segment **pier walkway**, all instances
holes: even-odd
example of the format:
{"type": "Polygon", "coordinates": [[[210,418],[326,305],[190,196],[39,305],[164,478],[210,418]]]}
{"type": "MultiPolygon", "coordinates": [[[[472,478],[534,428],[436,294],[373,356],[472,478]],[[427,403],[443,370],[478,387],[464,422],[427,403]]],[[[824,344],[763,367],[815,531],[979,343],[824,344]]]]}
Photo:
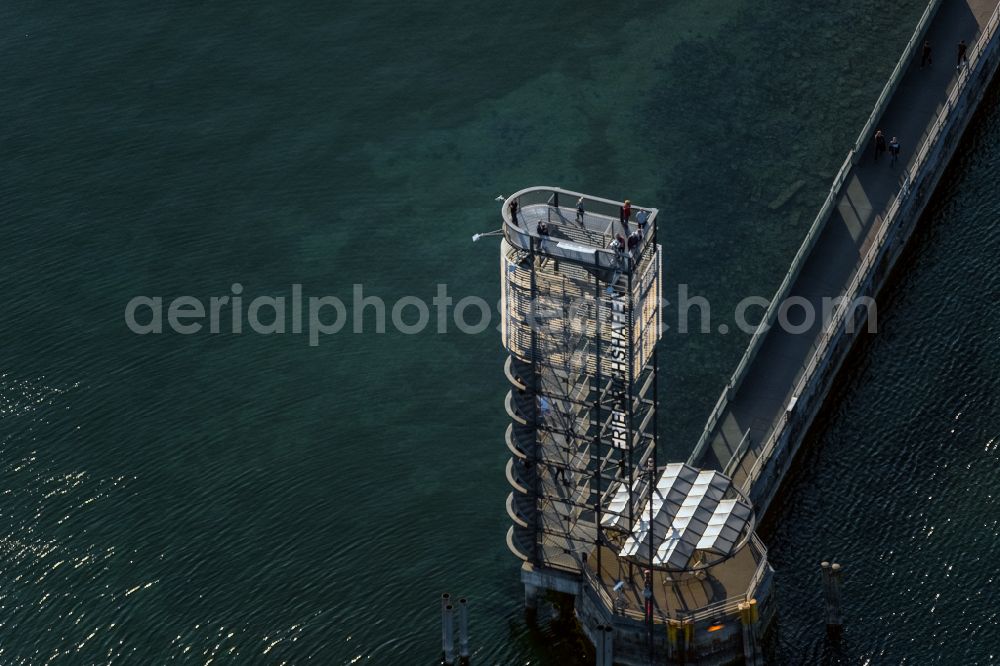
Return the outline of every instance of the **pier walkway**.
{"type": "MultiPolygon", "coordinates": [[[[784,330],[779,324],[758,331],[732,379],[717,404],[690,460],[695,466],[725,470],[738,486],[755,482],[754,470],[771,451],[765,446],[779,430],[798,399],[801,380],[824,341],[823,302],[847,294],[873,244],[878,241],[888,213],[902,191],[908,189],[923,154],[918,150],[939,125],[939,118],[963,72],[956,68],[958,42],[964,40],[971,56],[981,36],[994,34],[997,0],[937,0],[931,3],[856,145],[835,180],[831,196],[812,229],[768,312],[769,321],[780,301],[788,302],[787,319],[792,325],[802,323],[803,303],[810,303],[817,320],[805,330],[784,330]],[[876,128],[882,129],[888,143],[896,135],[901,145],[899,164],[891,167],[888,152],[875,162],[873,135],[876,128]],[[926,38],[933,48],[933,65],[921,69],[921,49],[926,38]]],[[[768,498],[758,512],[766,511],[768,498]]]]}

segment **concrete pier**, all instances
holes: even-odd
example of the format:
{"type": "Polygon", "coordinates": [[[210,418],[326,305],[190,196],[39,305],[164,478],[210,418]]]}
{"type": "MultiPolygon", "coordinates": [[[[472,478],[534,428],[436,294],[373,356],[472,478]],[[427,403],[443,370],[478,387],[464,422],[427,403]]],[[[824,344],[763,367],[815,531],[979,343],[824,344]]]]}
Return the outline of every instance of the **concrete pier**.
{"type": "Polygon", "coordinates": [[[998,64],[997,0],[932,0],[866,125],[834,181],[830,193],[748,349],[713,410],[701,438],[689,461],[693,465],[724,470],[750,495],[759,517],[765,512],[848,350],[865,326],[870,309],[856,298],[874,296],[882,286],[918,220],[998,64]],[[892,166],[888,153],[875,160],[873,134],[880,127],[888,141],[897,136],[901,146],[899,163],[892,166]],[[934,64],[921,69],[921,49],[925,39],[932,43],[934,64]],[[968,63],[956,69],[958,41],[968,44],[968,63]],[[809,327],[801,321],[805,303],[817,316],[809,327]],[[824,303],[830,314],[823,322],[824,303]]]}
{"type": "MultiPolygon", "coordinates": [[[[512,386],[504,405],[512,421],[504,437],[512,456],[505,470],[510,485],[508,547],[521,560],[527,617],[533,619],[540,591],[570,594],[582,631],[595,646],[598,665],[761,663],[761,640],[775,612],[773,570],[754,526],[768,508],[846,356],[873,313],[870,306],[898,260],[1000,62],[1000,10],[997,0],[931,0],[782,282],[748,348],[719,399],[687,463],[658,464],[656,424],[661,252],[656,236],[656,210],[552,187],[529,187],[504,198],[500,263],[504,345],[510,355],[504,370],[512,386]],[[877,128],[901,141],[898,163],[885,154],[876,160],[872,138],[877,128]],[[921,48],[927,39],[934,49],[934,65],[921,68],[921,48]],[[572,317],[563,305],[588,302],[582,316],[572,317]],[[959,40],[967,43],[967,62],[957,62],[959,40]],[[804,325],[800,315],[810,309],[817,317],[804,325]]],[[[828,625],[836,632],[842,624],[838,566],[822,567],[828,625]]]]}

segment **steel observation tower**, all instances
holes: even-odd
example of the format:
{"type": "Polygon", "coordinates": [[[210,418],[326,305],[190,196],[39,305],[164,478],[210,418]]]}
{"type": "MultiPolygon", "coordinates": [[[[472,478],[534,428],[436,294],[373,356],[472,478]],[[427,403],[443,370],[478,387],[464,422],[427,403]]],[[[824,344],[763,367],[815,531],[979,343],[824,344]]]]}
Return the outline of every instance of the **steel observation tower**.
{"type": "Polygon", "coordinates": [[[512,524],[507,533],[508,548],[521,560],[526,608],[533,609],[540,589],[574,595],[576,615],[598,652],[598,665],[672,663],[692,658],[709,644],[739,646],[741,653],[755,654],[759,621],[756,599],[771,588],[766,551],[753,532],[754,514],[749,501],[720,470],[699,470],[685,463],[665,463],[657,457],[657,344],[662,334],[661,297],[662,252],[656,233],[658,210],[551,187],[531,187],[506,198],[503,204],[503,238],[500,251],[502,342],[509,354],[504,370],[511,387],[504,402],[510,421],[504,437],[511,455],[505,471],[512,490],[506,502],[512,524]]]}

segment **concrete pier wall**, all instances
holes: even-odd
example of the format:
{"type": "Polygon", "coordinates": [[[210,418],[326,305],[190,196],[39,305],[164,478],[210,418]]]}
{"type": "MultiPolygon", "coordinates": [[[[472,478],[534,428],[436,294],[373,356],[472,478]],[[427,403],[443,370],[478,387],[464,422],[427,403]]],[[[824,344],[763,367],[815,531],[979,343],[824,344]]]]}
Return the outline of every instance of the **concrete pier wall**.
{"type": "Polygon", "coordinates": [[[931,0],[855,144],[846,157],[826,199],[739,364],[722,393],[688,462],[697,467],[725,470],[753,501],[759,518],[764,515],[804,435],[868,314],[855,300],[877,294],[897,260],[996,69],[998,9],[996,0],[931,0]],[[875,154],[872,137],[875,128],[883,128],[887,141],[898,134],[902,147],[899,163],[875,154]],[[800,331],[775,324],[797,304],[806,304],[817,317],[800,331]],[[957,45],[961,38],[968,44],[968,62],[956,68],[954,59],[940,56],[948,45],[957,45]],[[923,67],[918,53],[925,39],[935,45],[936,63],[923,67]]]}
{"type": "Polygon", "coordinates": [[[859,335],[866,330],[867,308],[851,306],[856,298],[875,297],[885,284],[909,240],[939,181],[955,153],[966,128],[1000,64],[1000,13],[995,12],[971,52],[969,65],[962,70],[918,152],[908,178],[885,216],[880,232],[860,263],[856,276],[845,294],[846,301],[829,328],[824,334],[793,394],[795,400],[793,408],[787,411],[785,420],[762,451],[744,482],[744,487],[761,516],[765,513],[808,429],[822,405],[837,373],[859,335]]]}

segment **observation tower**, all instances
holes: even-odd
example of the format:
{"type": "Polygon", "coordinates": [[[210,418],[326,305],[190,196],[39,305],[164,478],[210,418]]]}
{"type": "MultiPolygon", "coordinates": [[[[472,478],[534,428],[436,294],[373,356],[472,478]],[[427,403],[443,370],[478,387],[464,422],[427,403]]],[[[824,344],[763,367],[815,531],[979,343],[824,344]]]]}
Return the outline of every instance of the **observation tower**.
{"type": "Polygon", "coordinates": [[[771,574],[764,547],[754,534],[754,511],[749,501],[723,472],[661,461],[657,457],[657,344],[662,334],[661,297],[662,249],[656,237],[657,209],[590,196],[553,187],[532,187],[515,193],[503,202],[503,239],[500,252],[502,341],[509,354],[504,370],[511,387],[504,402],[510,421],[504,436],[511,455],[505,471],[512,488],[506,507],[513,523],[506,534],[509,548],[521,561],[526,607],[533,610],[540,589],[573,595],[578,620],[597,650],[598,664],[711,663],[709,655],[756,658],[763,595],[769,595],[771,574]]]}

